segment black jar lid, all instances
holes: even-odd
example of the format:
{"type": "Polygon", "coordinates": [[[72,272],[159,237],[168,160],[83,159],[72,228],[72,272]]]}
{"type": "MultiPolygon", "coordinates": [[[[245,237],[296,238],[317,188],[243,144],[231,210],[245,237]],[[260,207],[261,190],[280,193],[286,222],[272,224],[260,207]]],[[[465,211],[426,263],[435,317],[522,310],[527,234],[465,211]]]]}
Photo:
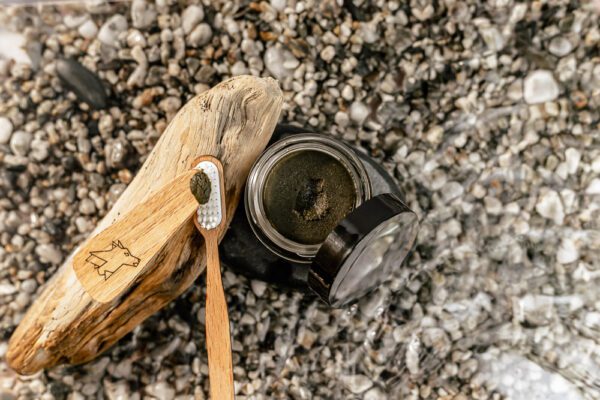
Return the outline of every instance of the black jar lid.
{"type": "Polygon", "coordinates": [[[365,294],[391,276],[394,269],[399,267],[412,247],[417,233],[418,219],[415,213],[411,210],[395,194],[387,193],[373,197],[362,204],[345,217],[327,237],[317,253],[311,265],[308,277],[308,284],[323,300],[332,306],[339,307],[365,294]]]}

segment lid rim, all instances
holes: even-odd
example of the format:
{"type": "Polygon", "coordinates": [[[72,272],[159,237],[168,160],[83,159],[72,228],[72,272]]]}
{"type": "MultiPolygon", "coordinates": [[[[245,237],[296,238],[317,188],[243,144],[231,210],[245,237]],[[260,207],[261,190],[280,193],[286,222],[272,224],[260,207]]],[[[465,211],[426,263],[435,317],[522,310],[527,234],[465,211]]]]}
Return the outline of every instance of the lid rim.
{"type": "MultiPolygon", "coordinates": [[[[308,285],[321,299],[331,306],[338,307],[350,302],[353,298],[342,301],[334,301],[331,291],[337,278],[349,257],[362,241],[373,231],[387,221],[401,214],[410,213],[414,215],[416,221],[418,221],[416,214],[396,195],[392,193],[386,193],[374,197],[362,204],[345,217],[333,230],[324,241],[310,266],[308,277],[308,285]]],[[[347,267],[343,276],[347,275],[351,267],[347,267]]]]}

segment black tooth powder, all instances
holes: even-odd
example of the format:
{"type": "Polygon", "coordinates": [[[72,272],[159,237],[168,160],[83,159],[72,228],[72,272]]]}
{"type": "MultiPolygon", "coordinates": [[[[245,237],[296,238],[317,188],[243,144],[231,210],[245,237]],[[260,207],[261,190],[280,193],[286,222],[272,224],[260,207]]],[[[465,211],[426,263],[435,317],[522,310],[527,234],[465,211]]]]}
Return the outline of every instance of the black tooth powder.
{"type": "Polygon", "coordinates": [[[209,201],[211,192],[211,182],[209,177],[203,172],[199,170],[190,180],[190,188],[192,193],[200,205],[206,204],[209,201]]]}
{"type": "Polygon", "coordinates": [[[352,210],[355,204],[357,195],[351,175],[344,165],[333,157],[321,151],[309,150],[303,150],[294,152],[280,160],[269,173],[265,183],[263,195],[266,216],[269,221],[278,232],[288,239],[303,244],[320,244],[340,221],[352,210]]]}
{"type": "Polygon", "coordinates": [[[311,179],[299,190],[296,201],[294,212],[299,214],[305,221],[314,221],[322,219],[329,210],[329,202],[327,193],[324,192],[324,179],[311,179]]]}

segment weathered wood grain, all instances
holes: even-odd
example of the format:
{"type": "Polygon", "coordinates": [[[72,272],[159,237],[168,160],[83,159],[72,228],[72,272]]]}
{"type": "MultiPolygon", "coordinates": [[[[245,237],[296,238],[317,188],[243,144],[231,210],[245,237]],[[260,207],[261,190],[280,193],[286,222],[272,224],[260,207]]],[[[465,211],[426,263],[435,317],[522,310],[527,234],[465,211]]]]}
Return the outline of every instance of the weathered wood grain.
{"type": "MultiPolygon", "coordinates": [[[[190,221],[174,233],[155,260],[127,291],[109,303],[101,303],[93,300],[78,281],[72,266],[72,256],[68,258],[43,289],[39,297],[30,308],[11,337],[6,357],[9,365],[19,373],[28,374],[62,363],[82,363],[92,359],[107,349],[146,318],[178,296],[205,270],[206,258],[203,242],[190,221]]],[[[241,191],[251,165],[266,145],[276,125],[282,107],[282,94],[275,80],[243,76],[230,79],[189,101],[172,120],[135,178],[91,236],[95,235],[143,202],[165,184],[188,169],[197,156],[208,154],[220,158],[224,171],[227,224],[231,221],[240,198],[241,191]]]]}

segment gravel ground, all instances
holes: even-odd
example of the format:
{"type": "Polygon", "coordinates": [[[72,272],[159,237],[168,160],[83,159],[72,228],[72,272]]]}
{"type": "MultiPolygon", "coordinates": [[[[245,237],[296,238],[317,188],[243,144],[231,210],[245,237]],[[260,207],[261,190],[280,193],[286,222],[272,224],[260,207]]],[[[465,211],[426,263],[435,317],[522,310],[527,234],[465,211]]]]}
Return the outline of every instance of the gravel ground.
{"type": "MultiPolygon", "coordinates": [[[[188,99],[229,76],[243,73],[278,78],[287,99],[281,121],[291,121],[348,140],[376,158],[398,179],[410,205],[423,219],[416,250],[394,279],[357,303],[343,310],[332,310],[311,298],[226,272],[224,278],[233,328],[236,389],[240,399],[405,399],[531,398],[564,399],[600,398],[600,260],[600,134],[600,2],[481,0],[340,1],[331,0],[209,1],[193,5],[173,0],[130,2],[0,9],[0,130],[0,356],[5,355],[8,338],[37,293],[67,255],[82,241],[129,183],[173,115],[188,99]],[[91,81],[73,82],[74,71],[61,80],[58,58],[72,57],[96,73],[112,93],[106,100],[91,81]],[[86,105],[65,88],[69,85],[89,97],[86,105]]],[[[65,399],[207,398],[208,380],[203,328],[203,293],[192,289],[145,322],[95,362],[77,367],[61,367],[29,377],[18,376],[0,361],[0,398],[65,399]]]]}

